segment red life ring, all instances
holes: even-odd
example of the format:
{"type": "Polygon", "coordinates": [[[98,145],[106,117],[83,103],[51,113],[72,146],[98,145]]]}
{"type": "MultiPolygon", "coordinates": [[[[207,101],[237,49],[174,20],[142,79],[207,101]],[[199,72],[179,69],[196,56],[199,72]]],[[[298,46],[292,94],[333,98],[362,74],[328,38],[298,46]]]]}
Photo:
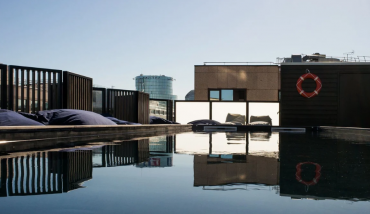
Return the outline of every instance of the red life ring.
{"type": "Polygon", "coordinates": [[[313,185],[317,184],[321,176],[320,170],[321,172],[321,166],[319,164],[311,162],[301,162],[303,163],[298,163],[296,167],[297,171],[296,173],[296,177],[297,181],[306,185],[307,186],[313,185]],[[301,167],[301,165],[305,164],[311,164],[316,166],[315,172],[316,172],[315,176],[312,181],[308,182],[302,180],[301,175],[302,170],[301,167]]]}
{"type": "Polygon", "coordinates": [[[320,91],[322,87],[322,84],[320,78],[316,75],[311,73],[307,73],[303,75],[297,80],[297,82],[296,86],[299,93],[301,95],[304,97],[309,98],[316,96],[320,91]],[[316,83],[316,89],[312,92],[309,93],[304,91],[302,88],[302,82],[306,79],[313,79],[316,83]]]}

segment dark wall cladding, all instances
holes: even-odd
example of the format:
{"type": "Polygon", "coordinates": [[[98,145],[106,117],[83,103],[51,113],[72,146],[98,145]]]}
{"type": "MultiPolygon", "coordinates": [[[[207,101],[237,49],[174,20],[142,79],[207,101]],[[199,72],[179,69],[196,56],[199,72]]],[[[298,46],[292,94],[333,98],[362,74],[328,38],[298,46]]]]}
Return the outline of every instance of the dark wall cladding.
{"type": "Polygon", "coordinates": [[[76,109],[89,111],[93,111],[92,102],[93,78],[87,77],[67,71],[63,71],[63,93],[64,99],[63,108],[70,109],[76,109]]]}
{"type": "MultiPolygon", "coordinates": [[[[309,65],[308,63],[303,65],[281,65],[281,91],[280,114],[281,126],[343,126],[370,127],[369,113],[367,112],[370,107],[370,102],[366,101],[370,96],[370,85],[364,83],[370,81],[370,65],[361,65],[357,64],[349,65],[309,65]],[[296,88],[296,84],[299,77],[306,73],[306,69],[320,78],[322,83],[322,88],[318,96],[310,98],[306,98],[300,95],[296,88]],[[356,81],[361,79],[365,81],[356,81]]],[[[313,80],[307,79],[301,84],[304,91],[311,92],[315,89],[316,85],[313,80]]]]}

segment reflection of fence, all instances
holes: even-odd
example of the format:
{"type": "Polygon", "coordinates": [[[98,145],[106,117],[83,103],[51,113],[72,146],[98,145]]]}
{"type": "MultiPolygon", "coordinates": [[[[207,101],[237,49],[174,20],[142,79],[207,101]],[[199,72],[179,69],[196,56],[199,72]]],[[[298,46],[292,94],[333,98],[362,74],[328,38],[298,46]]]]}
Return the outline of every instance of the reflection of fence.
{"type": "Polygon", "coordinates": [[[135,163],[139,163],[145,161],[149,158],[149,139],[142,139],[144,140],[130,141],[125,141],[118,145],[109,145],[103,146],[101,152],[102,162],[101,166],[96,167],[111,167],[118,166],[131,165],[135,163]]]}
{"type": "Polygon", "coordinates": [[[107,109],[108,113],[119,119],[134,122],[145,124],[149,124],[149,94],[144,93],[142,92],[125,90],[115,89],[107,89],[107,109]]]}
{"type": "Polygon", "coordinates": [[[78,183],[85,181],[92,178],[92,151],[75,151],[73,152],[39,152],[16,157],[1,159],[1,177],[0,196],[9,196],[30,195],[49,194],[67,192],[79,187],[78,183]]]}
{"type": "Polygon", "coordinates": [[[83,110],[92,111],[92,91],[93,79],[91,78],[76,74],[70,72],[64,71],[63,74],[63,93],[64,99],[63,108],[70,109],[78,109],[83,110]]]}
{"type": "MultiPolygon", "coordinates": [[[[63,164],[63,191],[66,192],[76,189],[80,187],[80,183],[92,178],[92,150],[78,150],[73,152],[62,152],[64,163],[63,164]]],[[[61,152],[48,153],[51,154],[57,154],[61,152]]]]}

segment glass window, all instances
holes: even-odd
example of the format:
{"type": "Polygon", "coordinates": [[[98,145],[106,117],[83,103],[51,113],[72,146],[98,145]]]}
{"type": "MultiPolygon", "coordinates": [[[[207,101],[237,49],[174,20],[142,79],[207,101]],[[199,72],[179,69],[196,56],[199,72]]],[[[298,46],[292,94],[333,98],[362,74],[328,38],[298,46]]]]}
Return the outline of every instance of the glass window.
{"type": "Polygon", "coordinates": [[[220,91],[218,90],[210,90],[210,96],[209,96],[211,101],[219,101],[220,99],[220,91]]]}
{"type": "Polygon", "coordinates": [[[189,122],[196,120],[205,119],[209,119],[209,111],[210,109],[209,102],[176,102],[176,122],[178,122],[182,124],[186,124],[189,122]]]}
{"type": "Polygon", "coordinates": [[[221,90],[221,100],[224,101],[233,101],[233,90],[221,90]]]}
{"type": "Polygon", "coordinates": [[[249,102],[249,107],[248,105],[249,111],[249,121],[251,116],[269,116],[271,119],[272,125],[275,126],[279,126],[279,103],[275,102],[268,103],[258,102],[249,102]]]}

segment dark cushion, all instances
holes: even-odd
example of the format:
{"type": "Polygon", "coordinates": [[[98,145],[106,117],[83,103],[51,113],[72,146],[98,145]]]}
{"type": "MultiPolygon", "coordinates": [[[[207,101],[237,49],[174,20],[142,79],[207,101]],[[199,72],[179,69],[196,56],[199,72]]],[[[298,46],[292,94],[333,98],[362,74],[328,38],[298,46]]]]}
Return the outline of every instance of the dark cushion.
{"type": "Polygon", "coordinates": [[[50,110],[40,111],[36,113],[38,120],[46,125],[117,125],[117,124],[99,114],[93,112],[81,110],[67,109],[53,109],[55,110],[50,110]]]}
{"type": "Polygon", "coordinates": [[[4,109],[0,109],[0,126],[42,126],[43,124],[36,121],[28,118],[21,115],[16,112],[4,109]]]}
{"type": "Polygon", "coordinates": [[[128,121],[120,120],[116,118],[112,117],[105,117],[108,119],[119,125],[143,125],[139,123],[128,122],[130,121],[128,121]]]}
{"type": "Polygon", "coordinates": [[[217,121],[213,120],[205,119],[200,119],[202,120],[197,120],[189,122],[188,124],[197,125],[221,125],[221,123],[217,121]]]}
{"type": "Polygon", "coordinates": [[[154,116],[150,116],[150,124],[180,124],[172,121],[171,121],[158,117],[154,116]]]}

